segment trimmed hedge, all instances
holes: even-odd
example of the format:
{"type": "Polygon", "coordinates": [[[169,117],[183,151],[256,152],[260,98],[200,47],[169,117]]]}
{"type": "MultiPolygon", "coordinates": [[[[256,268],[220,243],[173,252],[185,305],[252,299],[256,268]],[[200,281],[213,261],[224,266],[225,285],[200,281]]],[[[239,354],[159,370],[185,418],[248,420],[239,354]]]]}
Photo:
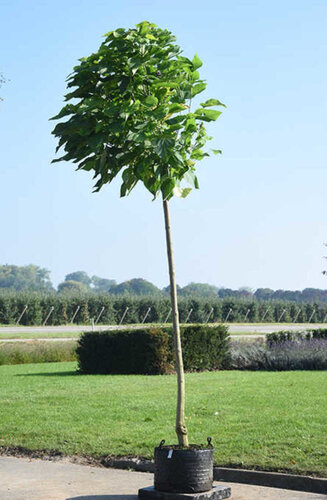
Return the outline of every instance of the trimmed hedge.
{"type": "Polygon", "coordinates": [[[133,330],[112,330],[100,332],[84,332],[81,336],[78,342],[77,353],[79,373],[87,374],[147,374],[152,375],[166,373],[168,368],[169,344],[169,339],[167,333],[158,328],[151,328],[146,330],[135,329],[133,330]]]}
{"type": "MultiPolygon", "coordinates": [[[[113,330],[98,332],[84,332],[78,342],[77,353],[79,372],[86,374],[151,374],[149,375],[172,373],[174,364],[172,329],[155,328],[147,329],[113,330]]],[[[230,365],[230,346],[227,326],[222,325],[213,327],[199,325],[181,328],[181,337],[185,371],[218,370],[230,365]]]]}

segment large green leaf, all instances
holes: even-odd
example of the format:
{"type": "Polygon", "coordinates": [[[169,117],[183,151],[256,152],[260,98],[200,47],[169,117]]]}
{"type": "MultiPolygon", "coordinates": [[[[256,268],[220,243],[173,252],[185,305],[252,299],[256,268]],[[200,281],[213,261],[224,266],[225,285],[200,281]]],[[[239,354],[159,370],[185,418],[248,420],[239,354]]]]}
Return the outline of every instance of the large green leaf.
{"type": "Polygon", "coordinates": [[[163,138],[156,141],[155,148],[156,151],[159,156],[165,160],[167,160],[169,157],[171,153],[172,149],[174,145],[174,140],[171,138],[166,137],[168,138],[163,138]]]}
{"type": "Polygon", "coordinates": [[[154,108],[158,103],[158,98],[153,95],[149,95],[145,100],[144,102],[145,106],[149,107],[150,108],[154,108]]]}
{"type": "Polygon", "coordinates": [[[192,60],[193,68],[195,70],[196,70],[203,65],[202,61],[201,60],[197,54],[195,54],[192,60]]]}
{"type": "Polygon", "coordinates": [[[221,112],[220,111],[205,109],[199,109],[195,111],[196,118],[208,122],[217,120],[217,119],[221,114],[221,112]]]}
{"type": "Polygon", "coordinates": [[[210,99],[201,104],[201,106],[204,107],[217,106],[221,106],[226,107],[226,105],[222,103],[222,102],[217,99],[210,99]]]}
{"type": "Polygon", "coordinates": [[[206,83],[201,83],[194,85],[191,89],[191,97],[193,97],[198,94],[202,92],[206,87],[206,83]]]}
{"type": "Polygon", "coordinates": [[[161,185],[161,191],[163,195],[164,199],[168,199],[172,196],[175,185],[175,180],[171,178],[168,178],[163,181],[161,185]]]}

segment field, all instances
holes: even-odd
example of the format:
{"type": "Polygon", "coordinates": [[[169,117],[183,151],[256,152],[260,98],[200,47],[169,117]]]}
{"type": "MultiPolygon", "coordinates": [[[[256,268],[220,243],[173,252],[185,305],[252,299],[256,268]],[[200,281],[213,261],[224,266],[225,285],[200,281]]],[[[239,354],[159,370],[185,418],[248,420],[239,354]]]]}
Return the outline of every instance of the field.
{"type": "MultiPolygon", "coordinates": [[[[125,455],[152,457],[154,447],[163,439],[171,443],[176,441],[174,433],[175,387],[175,376],[87,376],[75,375],[76,364],[71,362],[6,366],[0,366],[0,445],[4,452],[11,447],[20,446],[35,450],[56,450],[65,454],[108,455],[120,456],[125,455]]],[[[221,372],[186,374],[187,394],[186,412],[191,442],[205,442],[208,435],[213,438],[215,449],[215,463],[224,466],[237,466],[267,470],[285,470],[297,473],[327,476],[326,452],[327,446],[324,438],[327,434],[326,374],[322,372],[221,372]]]]}

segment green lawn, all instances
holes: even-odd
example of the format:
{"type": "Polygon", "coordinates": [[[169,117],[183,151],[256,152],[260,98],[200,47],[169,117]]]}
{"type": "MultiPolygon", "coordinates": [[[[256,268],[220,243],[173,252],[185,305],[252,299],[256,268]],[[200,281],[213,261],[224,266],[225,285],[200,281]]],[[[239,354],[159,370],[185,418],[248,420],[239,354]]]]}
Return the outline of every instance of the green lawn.
{"type": "Polygon", "coordinates": [[[52,332],[20,332],[16,333],[8,332],[0,332],[0,343],[2,339],[32,339],[55,338],[77,338],[80,336],[82,329],[79,333],[78,331],[72,332],[67,332],[62,331],[52,332]]]}
{"type": "MultiPolygon", "coordinates": [[[[174,443],[175,376],[127,376],[75,375],[76,364],[71,362],[27,365],[0,366],[0,447],[21,446],[31,449],[57,450],[67,454],[114,455],[139,455],[150,458],[153,454],[153,447],[163,439],[168,443],[174,443]]],[[[289,470],[295,473],[311,473],[327,477],[326,451],[327,378],[325,372],[222,372],[187,374],[187,420],[191,442],[204,443],[208,435],[212,436],[215,448],[215,464],[227,466],[255,467],[266,470],[289,470]]]]}

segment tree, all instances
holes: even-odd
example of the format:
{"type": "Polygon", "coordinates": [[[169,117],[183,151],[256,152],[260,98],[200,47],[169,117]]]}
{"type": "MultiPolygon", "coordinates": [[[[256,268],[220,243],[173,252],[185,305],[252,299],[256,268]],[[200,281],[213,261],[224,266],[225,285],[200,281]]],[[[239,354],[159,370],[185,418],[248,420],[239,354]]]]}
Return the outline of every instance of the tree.
{"type": "MultiPolygon", "coordinates": [[[[215,121],[222,112],[211,108],[224,105],[217,99],[205,100],[195,111],[191,110],[192,99],[206,89],[206,83],[200,78],[198,70],[203,64],[196,54],[192,60],[183,56],[180,47],[175,44],[175,38],[169,31],[158,28],[145,20],[130,30],[121,28],[105,34],[105,39],[97,52],[81,60],[68,78],[68,87],[73,90],[64,97],[70,102],[53,119],[66,119],[54,128],[53,133],[59,141],[57,150],[64,146],[65,154],[54,161],[66,160],[75,163],[78,170],[92,171],[96,180],[94,191],[98,191],[121,173],[122,179],[120,195],[125,197],[140,180],[155,199],[161,194],[163,202],[172,309],[176,370],[178,384],[177,397],[176,430],[180,446],[188,446],[188,441],[184,415],[185,388],[178,313],[176,287],[170,224],[169,201],[174,195],[185,198],[193,188],[199,187],[195,171],[195,162],[209,155],[203,150],[208,138],[203,122],[215,121]]],[[[216,154],[221,150],[211,150],[216,154]]]]}
{"type": "Polygon", "coordinates": [[[68,280],[63,282],[58,285],[58,291],[59,293],[72,294],[84,294],[88,292],[88,289],[86,285],[78,281],[70,280],[68,280]]]}
{"type": "Polygon", "coordinates": [[[110,288],[110,293],[117,295],[127,294],[136,295],[146,295],[157,296],[161,294],[161,290],[150,282],[141,278],[136,278],[138,279],[134,279],[127,281],[123,282],[110,288]]]}
{"type": "Polygon", "coordinates": [[[66,275],[65,277],[65,281],[72,281],[79,282],[86,286],[89,289],[92,281],[85,271],[77,271],[66,275]]]}
{"type": "Polygon", "coordinates": [[[21,291],[31,291],[50,292],[54,290],[53,286],[50,279],[50,271],[32,264],[26,266],[4,265],[0,266],[0,288],[21,291]]]}
{"type": "Polygon", "coordinates": [[[93,277],[92,275],[92,280],[93,290],[98,293],[105,292],[109,292],[110,288],[116,285],[116,281],[112,279],[107,279],[99,277],[94,275],[93,277]]]}
{"type": "Polygon", "coordinates": [[[191,296],[212,297],[216,297],[217,299],[217,287],[214,287],[216,286],[205,283],[196,283],[192,282],[187,285],[180,290],[180,295],[187,296],[191,296]]]}
{"type": "MultiPolygon", "coordinates": [[[[0,73],[0,89],[2,85],[7,81],[5,77],[0,73]]],[[[0,97],[0,101],[3,101],[3,99],[4,98],[0,97]]]]}

